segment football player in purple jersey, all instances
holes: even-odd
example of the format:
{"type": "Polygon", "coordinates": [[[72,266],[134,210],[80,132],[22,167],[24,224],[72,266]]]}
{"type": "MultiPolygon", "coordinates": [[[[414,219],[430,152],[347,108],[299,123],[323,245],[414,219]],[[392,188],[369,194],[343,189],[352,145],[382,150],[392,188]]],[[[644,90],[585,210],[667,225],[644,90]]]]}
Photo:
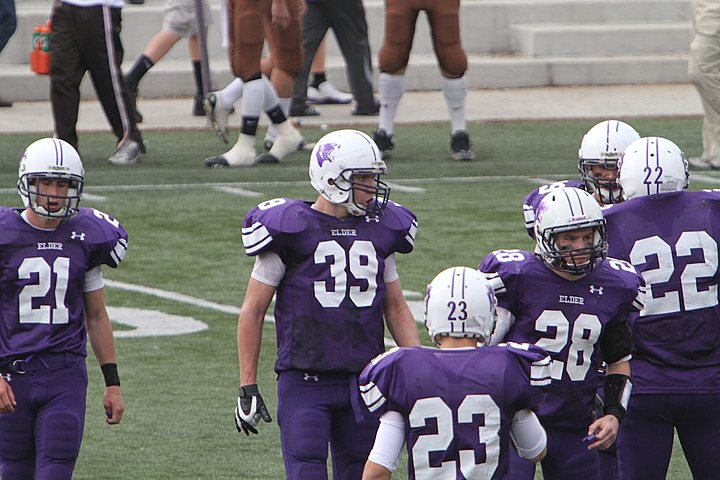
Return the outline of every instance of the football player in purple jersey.
{"type": "Polygon", "coordinates": [[[720,238],[720,193],[713,191],[690,192],[685,190],[688,184],[688,164],[681,150],[669,139],[649,137],[636,141],[627,148],[620,162],[620,180],[626,199],[624,203],[606,210],[610,254],[628,261],[644,276],[648,291],[643,311],[630,323],[634,346],[631,363],[634,386],[626,419],[622,426],[617,448],[621,478],[632,480],[666,479],[676,431],[693,477],[697,479],[712,479],[720,476],[720,411],[720,310],[718,306],[718,242],[720,238]]]}
{"type": "Polygon", "coordinates": [[[524,201],[523,210],[526,228],[530,237],[534,238],[535,213],[542,199],[549,193],[558,188],[572,187],[583,189],[591,193],[601,206],[622,202],[622,193],[617,182],[617,163],[625,148],[640,137],[633,127],[619,120],[606,120],[595,125],[584,135],[578,153],[579,160],[578,165],[582,180],[564,180],[541,186],[529,194],[524,201]]]}
{"type": "Polygon", "coordinates": [[[439,478],[488,480],[506,478],[511,440],[521,457],[535,463],[545,456],[546,435],[535,414],[545,394],[543,387],[550,384],[550,359],[545,351],[530,344],[506,344],[491,347],[487,346],[494,328],[496,299],[491,286],[482,273],[466,267],[452,267],[438,274],[428,287],[425,299],[425,323],[432,341],[440,350],[421,347],[393,349],[376,357],[363,371],[360,377],[360,389],[366,407],[375,415],[380,416],[380,425],[363,474],[363,480],[390,480],[403,446],[408,445],[408,479],[439,478]]]}
{"type": "Polygon", "coordinates": [[[106,387],[102,402],[107,424],[120,423],[124,411],[111,324],[105,306],[101,264],[116,268],[123,258],[127,247],[127,234],[117,220],[98,210],[78,207],[84,184],[84,172],[81,160],[75,149],[63,140],[44,138],[29,145],[20,160],[18,190],[25,205],[24,209],[0,208],[0,477],[5,480],[22,479],[70,479],[79,453],[84,427],[88,379],[85,360],[87,338],[105,378],[106,387]]]}
{"type": "Polygon", "coordinates": [[[399,346],[419,346],[417,326],[403,296],[395,261],[395,253],[408,253],[413,250],[417,226],[415,215],[403,206],[388,201],[389,189],[381,179],[386,167],[374,142],[364,133],[354,130],[338,130],[319,139],[311,154],[309,169],[311,184],[320,193],[314,202],[277,198],[260,204],[246,215],[242,230],[245,252],[256,259],[238,321],[238,343],[240,374],[240,395],[237,402],[235,421],[239,431],[256,433],[259,421],[272,421],[257,387],[257,370],[264,317],[275,295],[274,315],[276,324],[278,389],[278,420],[287,479],[327,479],[328,445],[332,450],[333,479],[360,479],[364,463],[371,449],[378,421],[356,421],[353,405],[360,406],[357,375],[370,360],[384,351],[384,322],[399,346]]]}
{"type": "MultiPolygon", "coordinates": [[[[516,250],[499,250],[485,257],[479,268],[489,277],[499,301],[498,324],[492,343],[500,340],[532,343],[548,351],[553,360],[551,367],[553,381],[537,415],[548,433],[548,453],[541,463],[545,480],[570,479],[596,480],[600,477],[600,465],[597,451],[613,444],[626,409],[628,393],[631,387],[629,362],[631,346],[630,332],[627,323],[642,307],[643,279],[627,261],[607,258],[606,226],[600,206],[590,193],[576,188],[561,188],[546,195],[539,205],[535,225],[535,253],[516,250]],[[593,408],[596,389],[601,380],[604,385],[604,415],[593,420],[593,408]],[[604,381],[597,370],[603,360],[608,366],[604,381]]],[[[509,479],[531,479],[534,475],[534,466],[512,455],[509,479]]]]}

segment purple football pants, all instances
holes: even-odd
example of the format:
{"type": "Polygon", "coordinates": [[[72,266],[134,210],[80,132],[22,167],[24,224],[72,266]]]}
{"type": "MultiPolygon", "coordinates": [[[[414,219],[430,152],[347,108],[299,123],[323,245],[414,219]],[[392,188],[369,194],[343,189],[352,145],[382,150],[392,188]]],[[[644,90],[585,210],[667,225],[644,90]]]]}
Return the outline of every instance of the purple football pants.
{"type": "Polygon", "coordinates": [[[332,454],[333,480],[360,480],[366,460],[373,445],[378,423],[370,420],[358,421],[352,404],[360,401],[356,375],[344,375],[289,371],[280,373],[278,383],[278,409],[277,416],[281,434],[281,443],[287,480],[327,479],[328,444],[332,454]]]}
{"type": "Polygon", "coordinates": [[[84,425],[87,382],[87,372],[84,357],[68,354],[64,356],[54,355],[45,359],[36,357],[22,367],[27,373],[20,374],[8,369],[0,370],[0,374],[9,382],[17,402],[15,412],[10,414],[0,414],[0,477],[4,480],[34,479],[39,480],[60,480],[71,479],[80,448],[84,425]]]}
{"type": "MultiPolygon", "coordinates": [[[[547,438],[547,455],[541,462],[543,477],[546,480],[600,480],[600,466],[598,453],[594,450],[588,450],[586,445],[581,441],[587,434],[587,429],[570,430],[566,429],[551,428],[546,428],[547,438]]],[[[534,480],[535,465],[519,457],[515,450],[511,448],[510,457],[510,462],[508,480],[534,480]]]]}
{"type": "Polygon", "coordinates": [[[634,394],[630,400],[627,414],[622,424],[618,441],[618,461],[620,478],[626,480],[665,480],[673,446],[675,429],[694,479],[699,480],[717,479],[720,471],[720,394],[634,394]]]}

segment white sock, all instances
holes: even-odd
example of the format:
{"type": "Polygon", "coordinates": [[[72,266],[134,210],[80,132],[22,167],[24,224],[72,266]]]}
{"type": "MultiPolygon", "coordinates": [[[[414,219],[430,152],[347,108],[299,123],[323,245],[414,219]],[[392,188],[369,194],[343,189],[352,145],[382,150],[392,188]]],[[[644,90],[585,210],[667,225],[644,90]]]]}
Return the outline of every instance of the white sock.
{"type": "Polygon", "coordinates": [[[404,83],[404,74],[394,75],[384,73],[380,73],[378,87],[381,105],[379,115],[379,128],[385,130],[390,136],[394,130],[394,122],[398,106],[405,90],[404,83]]]}
{"type": "Polygon", "coordinates": [[[267,77],[263,75],[262,77],[263,93],[264,98],[262,106],[262,111],[267,111],[276,106],[279,102],[278,96],[271,82],[267,77]]]}
{"type": "Polygon", "coordinates": [[[241,103],[241,116],[246,117],[260,117],[261,113],[266,109],[263,108],[264,98],[264,83],[262,78],[254,80],[245,83],[243,88],[244,92],[241,103]]]}
{"type": "Polygon", "coordinates": [[[452,133],[462,130],[466,130],[465,99],[466,98],[467,86],[466,77],[462,77],[453,79],[444,77],[442,78],[441,87],[447,106],[450,118],[452,133]]]}
{"type": "Polygon", "coordinates": [[[220,90],[218,96],[220,100],[221,105],[224,109],[228,110],[232,109],[234,104],[242,95],[244,82],[240,78],[236,77],[232,82],[227,85],[224,89],[220,90]]]}

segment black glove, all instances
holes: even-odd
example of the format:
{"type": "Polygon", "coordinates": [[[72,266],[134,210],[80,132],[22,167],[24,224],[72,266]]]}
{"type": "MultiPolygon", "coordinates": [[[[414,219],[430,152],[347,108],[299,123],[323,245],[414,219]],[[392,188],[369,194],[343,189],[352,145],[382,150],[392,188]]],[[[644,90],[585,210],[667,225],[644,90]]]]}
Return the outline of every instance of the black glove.
{"type": "Polygon", "coordinates": [[[268,423],[272,421],[256,384],[251,384],[240,387],[240,392],[235,410],[235,422],[238,432],[243,432],[249,436],[249,431],[256,435],[258,432],[256,428],[261,419],[268,423]]]}

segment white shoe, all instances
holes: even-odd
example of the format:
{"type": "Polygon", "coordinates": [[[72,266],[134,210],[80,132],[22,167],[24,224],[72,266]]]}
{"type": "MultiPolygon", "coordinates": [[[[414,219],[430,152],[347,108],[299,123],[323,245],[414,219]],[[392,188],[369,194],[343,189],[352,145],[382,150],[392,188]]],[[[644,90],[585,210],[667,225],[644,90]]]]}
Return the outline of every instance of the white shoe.
{"type": "Polygon", "coordinates": [[[217,136],[225,143],[229,143],[228,136],[228,118],[231,112],[231,111],[223,107],[222,103],[219,98],[219,92],[214,91],[208,93],[203,100],[203,107],[206,113],[209,117],[210,122],[217,136]]]}
{"type": "Polygon", "coordinates": [[[134,140],[127,140],[122,143],[112,155],[108,158],[108,162],[114,165],[133,165],[145,159],[146,153],[144,145],[134,140]]]}
{"type": "Polygon", "coordinates": [[[296,128],[291,125],[289,120],[280,124],[276,125],[277,135],[268,153],[260,155],[257,159],[257,163],[278,163],[290,153],[300,150],[304,141],[302,134],[296,128]]]}
{"type": "Polygon", "coordinates": [[[251,166],[255,164],[257,155],[254,147],[255,137],[241,133],[235,145],[227,152],[221,155],[206,158],[203,163],[208,167],[240,167],[251,166]]]}
{"type": "Polygon", "coordinates": [[[352,94],[343,92],[337,89],[330,81],[326,80],[320,84],[317,88],[310,86],[307,90],[307,97],[309,102],[315,104],[347,104],[352,102],[353,98],[352,94]]]}

